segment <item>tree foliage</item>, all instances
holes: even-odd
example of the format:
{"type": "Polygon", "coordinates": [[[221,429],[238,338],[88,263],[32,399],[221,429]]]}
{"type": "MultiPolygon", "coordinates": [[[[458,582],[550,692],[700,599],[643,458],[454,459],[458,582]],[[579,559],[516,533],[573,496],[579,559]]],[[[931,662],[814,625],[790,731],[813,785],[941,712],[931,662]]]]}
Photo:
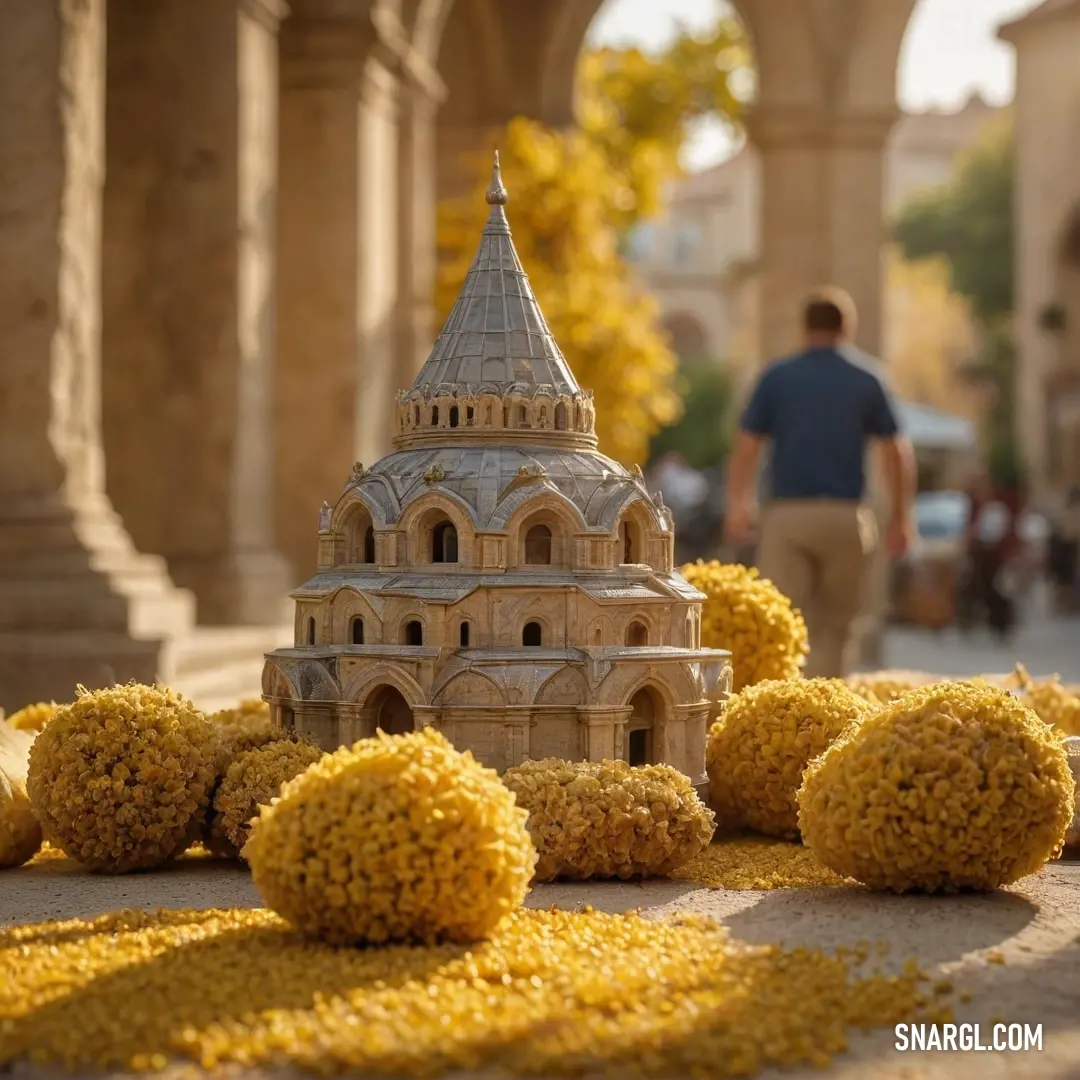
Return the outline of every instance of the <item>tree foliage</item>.
{"type": "Polygon", "coordinates": [[[581,57],[578,80],[580,128],[602,152],[610,168],[622,179],[616,206],[612,208],[612,223],[622,230],[660,210],[663,183],[679,174],[679,152],[696,122],[715,115],[737,125],[741,107],[740,83],[746,83],[750,70],[750,49],[740,22],[722,13],[709,33],[699,36],[682,33],[662,53],[650,55],[636,48],[587,50],[581,57]]]}
{"type": "Polygon", "coordinates": [[[650,462],[669,452],[678,452],[691,468],[704,469],[715,465],[727,457],[731,445],[735,415],[735,389],[730,375],[720,363],[714,360],[702,359],[682,364],[675,387],[685,405],[680,419],[658,431],[651,441],[649,455],[650,462]]]}
{"type": "MultiPolygon", "coordinates": [[[[636,222],[658,211],[664,183],[678,174],[680,148],[694,123],[709,114],[737,117],[733,76],[746,70],[748,47],[738,22],[721,16],[710,34],[699,38],[684,33],[659,55],[651,56],[636,49],[586,51],[579,72],[580,125],[571,131],[554,131],[525,118],[513,119],[498,139],[504,180],[510,194],[509,217],[518,251],[550,326],[582,386],[595,390],[600,450],[627,464],[644,462],[653,433],[677,420],[683,408],[676,384],[677,361],[659,327],[659,308],[641,289],[619,253],[619,238],[636,222]]],[[[490,176],[490,154],[474,154],[475,189],[467,198],[448,201],[439,206],[440,261],[436,305],[441,316],[448,314],[475,251],[487,207],[482,196],[490,176]]]]}
{"type": "Polygon", "coordinates": [[[988,325],[1013,309],[1013,238],[1014,146],[1012,118],[1008,117],[988,124],[981,138],[960,161],[950,181],[913,198],[901,211],[894,224],[894,236],[908,260],[942,255],[950,261],[952,289],[969,300],[976,315],[988,325]]]}
{"type": "Polygon", "coordinates": [[[980,401],[960,376],[962,368],[970,363],[976,344],[975,326],[968,302],[950,289],[950,264],[940,255],[913,261],[904,260],[895,246],[886,253],[886,299],[887,309],[885,349],[894,388],[900,397],[974,420],[979,413],[980,401]]]}

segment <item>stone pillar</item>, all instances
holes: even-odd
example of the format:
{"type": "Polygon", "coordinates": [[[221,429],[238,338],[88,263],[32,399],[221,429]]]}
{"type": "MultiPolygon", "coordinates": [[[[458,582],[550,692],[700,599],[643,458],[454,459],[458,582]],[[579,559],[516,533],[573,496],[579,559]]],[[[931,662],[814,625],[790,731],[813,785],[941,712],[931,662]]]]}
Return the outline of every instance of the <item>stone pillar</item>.
{"type": "Polygon", "coordinates": [[[200,622],[261,624],[285,618],[289,574],[272,540],[273,460],[272,384],[274,333],[277,172],[277,21],[286,10],[279,0],[112,0],[110,7],[108,170],[106,193],[104,348],[106,440],[110,490],[139,544],[166,557],[175,579],[196,593],[200,622]]]}
{"type": "Polygon", "coordinates": [[[771,107],[750,113],[747,130],[761,154],[762,200],[761,243],[761,350],[766,362],[793,350],[798,345],[800,305],[808,289],[825,284],[838,285],[852,294],[859,312],[858,344],[873,355],[880,352],[883,296],[883,245],[886,235],[883,217],[885,142],[898,114],[891,112],[861,116],[827,117],[805,109],[771,107]]]}
{"type": "Polygon", "coordinates": [[[406,87],[402,102],[399,150],[399,253],[398,365],[396,387],[403,389],[410,386],[429,352],[434,341],[434,299],[436,264],[436,229],[435,118],[439,94],[436,88],[416,84],[406,87]]]}
{"type": "Polygon", "coordinates": [[[282,31],[282,162],[280,216],[281,263],[276,394],[279,427],[276,462],[278,528],[282,546],[298,580],[315,571],[318,510],[323,500],[335,501],[355,460],[370,464],[389,450],[399,369],[399,205],[398,78],[395,58],[380,45],[378,31],[366,17],[306,18],[294,16],[282,31]]]}
{"type": "Polygon", "coordinates": [[[707,730],[711,705],[699,702],[675,706],[671,726],[665,725],[666,744],[663,748],[663,761],[682,764],[682,768],[696,787],[706,784],[705,758],[707,730]]]}
{"type": "MultiPolygon", "coordinates": [[[[760,312],[762,357],[765,363],[793,351],[799,344],[801,303],[809,289],[829,283],[850,292],[858,310],[857,345],[877,357],[882,340],[884,216],[884,147],[897,115],[894,111],[853,116],[829,117],[807,109],[773,107],[752,112],[748,119],[749,135],[761,152],[762,199],[760,312]]],[[[888,588],[888,561],[879,553],[871,569],[858,630],[858,661],[861,666],[880,667],[888,588]]],[[[881,527],[884,523],[881,490],[876,481],[871,497],[881,527]]]]}
{"type": "Polygon", "coordinates": [[[625,757],[625,729],[632,712],[631,707],[582,706],[577,710],[585,729],[585,761],[597,762],[607,759],[619,759],[625,757]]]}
{"type": "Polygon", "coordinates": [[[11,710],[40,699],[71,700],[77,682],[92,687],[132,678],[149,682],[171,678],[171,640],[191,629],[192,597],[171,585],[162,560],[138,554],[105,494],[100,411],[100,249],[104,106],[105,0],[36,0],[0,6],[0,313],[0,707],[11,710]]]}
{"type": "Polygon", "coordinates": [[[512,115],[507,115],[503,121],[467,126],[460,126],[440,120],[436,127],[436,195],[439,202],[476,196],[485,180],[486,173],[490,171],[490,161],[494,150],[498,148],[500,138],[512,115]]]}

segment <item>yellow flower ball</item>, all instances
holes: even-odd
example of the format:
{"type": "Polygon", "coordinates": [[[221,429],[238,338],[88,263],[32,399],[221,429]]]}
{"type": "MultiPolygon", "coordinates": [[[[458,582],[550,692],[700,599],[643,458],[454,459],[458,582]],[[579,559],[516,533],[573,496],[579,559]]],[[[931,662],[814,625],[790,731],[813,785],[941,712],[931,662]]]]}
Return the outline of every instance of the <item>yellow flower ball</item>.
{"type": "Polygon", "coordinates": [[[232,857],[241,853],[248,836],[252,819],[258,816],[260,809],[278,795],[282,786],[323,757],[323,751],[318,747],[298,740],[280,740],[257,748],[241,752],[235,757],[221,781],[213,798],[211,818],[207,847],[215,853],[232,857]]]}
{"type": "Polygon", "coordinates": [[[506,771],[502,780],[516,796],[518,805],[529,811],[528,828],[538,852],[536,880],[646,877],[667,875],[702,852],[712,838],[715,821],[713,813],[700,800],[686,775],[666,765],[632,767],[624,761],[572,762],[551,758],[523,763],[506,771]]]}
{"type": "Polygon", "coordinates": [[[12,714],[7,721],[14,729],[28,731],[41,731],[52,718],[59,707],[56,702],[41,702],[28,705],[12,714]]]}
{"type": "Polygon", "coordinates": [[[209,722],[190,702],[166,689],[132,683],[92,692],[80,688],[75,702],[60,708],[30,749],[27,791],[47,840],[89,868],[109,872],[122,872],[159,866],[183,852],[199,832],[207,810],[214,781],[216,747],[209,722]]]}
{"type": "Polygon", "coordinates": [[[886,672],[869,674],[857,674],[847,678],[846,683],[853,691],[872,705],[885,705],[916,688],[919,684],[913,681],[898,678],[886,672]]]}
{"type": "Polygon", "coordinates": [[[799,795],[799,823],[804,841],[827,867],[873,887],[897,892],[926,891],[990,890],[1030,875],[1058,853],[1073,815],[1075,787],[1065,749],[1045,723],[1017,698],[1000,688],[952,683],[917,689],[849,729],[808,768],[799,795]]]}
{"type": "Polygon", "coordinates": [[[269,705],[260,699],[247,699],[240,702],[238,706],[213,713],[209,718],[214,727],[217,739],[229,758],[248,750],[267,745],[287,735],[273,727],[269,705]]]}
{"type": "Polygon", "coordinates": [[[1033,679],[1023,664],[1017,664],[1010,682],[1019,687],[1022,697],[1044,722],[1051,725],[1063,736],[1080,736],[1080,695],[1065,687],[1058,676],[1040,680],[1033,679]]]}
{"type": "Polygon", "coordinates": [[[469,752],[458,753],[441,734],[428,729],[397,736],[379,735],[329,754],[283,787],[280,797],[259,813],[244,851],[257,888],[268,906],[305,933],[335,944],[398,941],[473,941],[489,937],[503,917],[523,902],[537,856],[526,826],[527,815],[493,770],[481,766],[469,752]]]}
{"type": "Polygon", "coordinates": [[[34,857],[42,846],[43,838],[41,828],[33,813],[29,799],[21,782],[9,776],[5,770],[0,769],[0,869],[11,869],[22,865],[34,857]]]}
{"type": "Polygon", "coordinates": [[[1076,796],[1074,801],[1073,818],[1065,838],[1065,845],[1072,847],[1080,845],[1080,737],[1071,736],[1063,739],[1063,746],[1066,751],[1070,767],[1076,786],[1076,796]]]}
{"type": "Polygon", "coordinates": [[[797,678],[810,648],[804,617],[769,580],[761,578],[757,570],[737,564],[723,564],[717,561],[700,561],[681,567],[681,573],[691,585],[707,596],[702,611],[701,642],[703,646],[730,650],[732,658],[735,691],[765,680],[797,678]]]}
{"type": "Polygon", "coordinates": [[[706,765],[710,782],[710,800],[724,829],[744,827],[778,838],[795,839],[799,833],[797,795],[808,762],[825,751],[847,726],[871,713],[872,707],[841,680],[820,679],[769,680],[744,689],[729,700],[720,719],[709,730],[706,747],[706,765]]]}

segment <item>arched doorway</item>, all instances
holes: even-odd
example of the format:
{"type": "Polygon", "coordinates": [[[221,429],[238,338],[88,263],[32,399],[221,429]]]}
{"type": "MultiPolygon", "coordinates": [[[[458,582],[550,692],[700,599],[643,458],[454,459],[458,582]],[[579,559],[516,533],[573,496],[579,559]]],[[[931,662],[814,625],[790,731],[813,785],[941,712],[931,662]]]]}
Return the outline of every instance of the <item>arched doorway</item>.
{"type": "Polygon", "coordinates": [[[639,766],[656,763],[658,730],[663,707],[657,695],[651,688],[646,687],[637,691],[630,700],[631,714],[626,727],[626,739],[624,751],[625,760],[632,766],[639,766]]]}
{"type": "Polygon", "coordinates": [[[712,358],[707,332],[699,319],[695,315],[677,311],[666,314],[662,320],[662,327],[669,340],[672,350],[683,363],[698,363],[712,358]]]}
{"type": "Polygon", "coordinates": [[[402,734],[413,731],[415,727],[412,710],[405,698],[395,686],[385,685],[376,690],[368,699],[368,706],[372,711],[375,727],[389,735],[402,734]]]}

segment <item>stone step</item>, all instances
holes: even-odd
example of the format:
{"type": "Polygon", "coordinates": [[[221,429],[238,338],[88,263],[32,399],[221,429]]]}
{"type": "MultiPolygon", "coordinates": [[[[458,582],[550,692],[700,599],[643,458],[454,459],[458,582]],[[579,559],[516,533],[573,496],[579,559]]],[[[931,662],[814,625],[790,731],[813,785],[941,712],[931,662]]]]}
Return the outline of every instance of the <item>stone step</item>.
{"type": "Polygon", "coordinates": [[[178,643],[176,654],[176,673],[172,681],[173,688],[191,700],[205,712],[233,706],[245,698],[258,698],[261,694],[261,680],[265,653],[293,642],[292,624],[250,627],[197,627],[190,637],[178,643]]]}

